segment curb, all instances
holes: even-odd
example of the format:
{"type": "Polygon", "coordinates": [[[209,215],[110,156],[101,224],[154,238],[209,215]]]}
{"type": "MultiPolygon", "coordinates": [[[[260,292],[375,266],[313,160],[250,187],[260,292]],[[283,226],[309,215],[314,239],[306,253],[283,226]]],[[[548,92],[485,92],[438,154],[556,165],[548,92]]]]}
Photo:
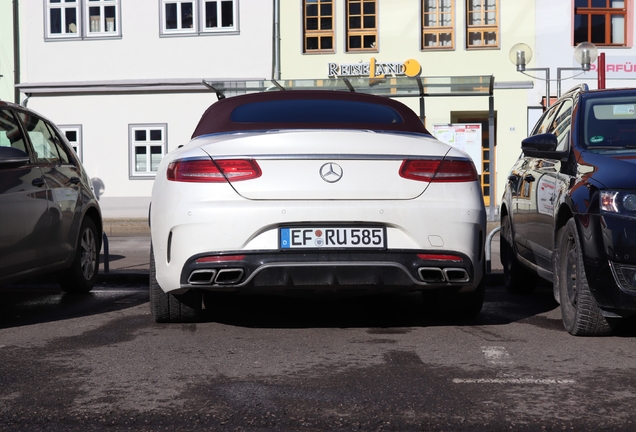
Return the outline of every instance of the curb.
{"type": "Polygon", "coordinates": [[[148,218],[103,218],[103,232],[109,237],[145,236],[150,236],[150,230],[148,218]]]}

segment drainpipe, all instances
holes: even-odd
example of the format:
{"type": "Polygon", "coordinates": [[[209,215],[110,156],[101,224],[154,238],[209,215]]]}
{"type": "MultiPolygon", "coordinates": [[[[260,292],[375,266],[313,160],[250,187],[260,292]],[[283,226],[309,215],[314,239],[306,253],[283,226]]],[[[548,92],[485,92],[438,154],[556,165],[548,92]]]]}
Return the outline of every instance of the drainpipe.
{"type": "Polygon", "coordinates": [[[272,75],[272,79],[277,81],[281,79],[280,62],[280,0],[273,0],[273,41],[272,75]]]}
{"type": "MultiPolygon", "coordinates": [[[[14,86],[20,83],[20,51],[19,28],[19,0],[13,0],[13,40],[14,62],[14,86]]],[[[20,93],[19,89],[14,87],[15,88],[14,95],[14,102],[17,104],[20,100],[20,93]]]]}

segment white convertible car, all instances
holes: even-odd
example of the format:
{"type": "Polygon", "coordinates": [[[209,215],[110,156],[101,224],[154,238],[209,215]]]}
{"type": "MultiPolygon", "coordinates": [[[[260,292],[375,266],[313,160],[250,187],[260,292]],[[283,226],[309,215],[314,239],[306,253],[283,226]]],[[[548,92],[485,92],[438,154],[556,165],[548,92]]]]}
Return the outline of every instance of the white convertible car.
{"type": "Polygon", "coordinates": [[[327,291],[350,294],[401,290],[451,294],[464,316],[475,316],[481,309],[484,296],[484,244],[486,232],[486,216],[478,175],[468,155],[432,137],[414,112],[400,102],[380,96],[329,90],[290,90],[248,94],[219,100],[204,113],[189,143],[166,155],[159,168],[153,188],[150,215],[152,243],[150,258],[150,294],[152,315],[157,322],[189,322],[201,320],[215,293],[225,292],[306,295],[327,291]]]}

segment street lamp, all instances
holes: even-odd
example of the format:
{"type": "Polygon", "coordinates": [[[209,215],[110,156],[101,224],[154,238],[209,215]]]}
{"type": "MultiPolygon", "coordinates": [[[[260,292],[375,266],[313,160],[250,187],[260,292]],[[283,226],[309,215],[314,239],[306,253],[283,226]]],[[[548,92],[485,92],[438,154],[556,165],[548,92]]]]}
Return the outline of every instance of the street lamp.
{"type": "MultiPolygon", "coordinates": [[[[546,108],[550,106],[550,68],[526,68],[526,64],[532,59],[532,50],[526,43],[517,43],[510,50],[509,55],[511,62],[516,65],[517,71],[526,74],[525,71],[540,71],[545,73],[546,91],[546,108]]],[[[598,50],[594,44],[587,42],[583,42],[576,47],[574,51],[574,56],[577,62],[581,64],[581,67],[575,68],[557,68],[557,97],[561,96],[561,72],[564,70],[576,70],[589,71],[591,63],[595,61],[598,55],[598,50]]]]}
{"type": "Polygon", "coordinates": [[[550,68],[526,68],[526,64],[529,63],[532,58],[532,50],[526,43],[517,43],[510,49],[509,56],[512,63],[516,65],[517,71],[526,74],[525,71],[541,71],[545,73],[546,91],[546,107],[550,106],[550,68]]]}
{"type": "Polygon", "coordinates": [[[578,68],[557,68],[557,96],[560,97],[561,93],[561,71],[566,70],[581,70],[585,72],[590,70],[591,64],[598,58],[598,48],[592,43],[586,42],[578,44],[574,51],[574,59],[582,66],[578,68]]]}

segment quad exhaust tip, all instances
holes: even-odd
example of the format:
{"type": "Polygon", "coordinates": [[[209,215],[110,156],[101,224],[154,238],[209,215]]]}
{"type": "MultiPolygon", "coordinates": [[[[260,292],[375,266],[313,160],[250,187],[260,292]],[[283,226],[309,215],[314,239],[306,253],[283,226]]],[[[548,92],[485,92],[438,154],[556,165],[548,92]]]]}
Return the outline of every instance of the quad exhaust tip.
{"type": "Polygon", "coordinates": [[[462,268],[448,268],[424,267],[418,268],[418,273],[423,282],[428,283],[464,283],[469,282],[470,278],[466,270],[462,268]]]}
{"type": "Polygon", "coordinates": [[[241,281],[245,272],[243,268],[227,268],[219,270],[213,269],[206,269],[194,270],[190,275],[187,282],[192,285],[212,285],[217,284],[222,285],[235,284],[241,281]]]}

